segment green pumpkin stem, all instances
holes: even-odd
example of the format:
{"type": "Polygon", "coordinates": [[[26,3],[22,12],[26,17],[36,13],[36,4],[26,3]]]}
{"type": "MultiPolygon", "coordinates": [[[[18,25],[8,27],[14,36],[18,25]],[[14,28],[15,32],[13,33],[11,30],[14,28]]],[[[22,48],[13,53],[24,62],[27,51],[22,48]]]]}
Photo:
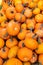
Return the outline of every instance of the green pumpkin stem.
{"type": "Polygon", "coordinates": [[[2,9],[2,5],[0,5],[0,11],[2,9]]]}
{"type": "Polygon", "coordinates": [[[39,36],[37,40],[39,44],[41,43],[40,38],[39,36]]]}

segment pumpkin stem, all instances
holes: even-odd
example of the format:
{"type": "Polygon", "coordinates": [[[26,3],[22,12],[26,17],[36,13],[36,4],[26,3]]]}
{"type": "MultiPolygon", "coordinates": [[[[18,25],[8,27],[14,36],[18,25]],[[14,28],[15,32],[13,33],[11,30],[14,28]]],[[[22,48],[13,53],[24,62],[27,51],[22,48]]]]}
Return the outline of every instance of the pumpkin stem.
{"type": "Polygon", "coordinates": [[[16,19],[14,17],[14,22],[16,22],[16,19]]]}
{"type": "Polygon", "coordinates": [[[4,23],[6,24],[7,22],[5,19],[4,23]]]}
{"type": "Polygon", "coordinates": [[[0,11],[2,9],[2,5],[0,5],[0,11]]]}
{"type": "Polygon", "coordinates": [[[23,4],[24,7],[27,7],[28,5],[28,3],[23,4]]]}
{"type": "Polygon", "coordinates": [[[9,35],[6,31],[6,34],[3,36],[6,37],[9,35]]]}
{"type": "Polygon", "coordinates": [[[42,63],[40,62],[37,63],[40,65],[42,65],[42,63]]]}
{"type": "Polygon", "coordinates": [[[0,25],[1,27],[1,22],[0,25]]]}
{"type": "Polygon", "coordinates": [[[37,40],[39,44],[41,43],[40,38],[39,36],[37,39],[37,40]]]}
{"type": "Polygon", "coordinates": [[[11,11],[12,15],[14,12],[15,11],[11,11]]]}
{"type": "Polygon", "coordinates": [[[43,65],[39,62],[34,62],[36,63],[30,64],[33,65],[43,65]]]}
{"type": "Polygon", "coordinates": [[[0,16],[3,16],[2,12],[1,14],[0,12],[0,16]]]}
{"type": "Polygon", "coordinates": [[[22,29],[20,29],[20,32],[22,32],[22,29]]]}
{"type": "Polygon", "coordinates": [[[12,4],[9,0],[8,3],[9,6],[12,5],[12,4]]]}
{"type": "Polygon", "coordinates": [[[35,57],[35,53],[33,53],[33,57],[35,57]]]}
{"type": "Polygon", "coordinates": [[[22,43],[22,46],[25,47],[24,43],[22,43]]]}
{"type": "Polygon", "coordinates": [[[24,14],[25,10],[25,9],[20,13],[24,14]]]}
{"type": "Polygon", "coordinates": [[[36,34],[35,34],[31,37],[34,38],[38,35],[36,34]]]}
{"type": "Polygon", "coordinates": [[[10,40],[13,41],[13,37],[11,35],[10,40]]]}
{"type": "Polygon", "coordinates": [[[41,24],[40,29],[43,27],[43,24],[41,24]]]}
{"type": "Polygon", "coordinates": [[[33,28],[28,29],[32,32],[33,30],[33,28]]]}
{"type": "Polygon", "coordinates": [[[3,53],[4,52],[6,51],[4,46],[2,49],[3,53]]]}

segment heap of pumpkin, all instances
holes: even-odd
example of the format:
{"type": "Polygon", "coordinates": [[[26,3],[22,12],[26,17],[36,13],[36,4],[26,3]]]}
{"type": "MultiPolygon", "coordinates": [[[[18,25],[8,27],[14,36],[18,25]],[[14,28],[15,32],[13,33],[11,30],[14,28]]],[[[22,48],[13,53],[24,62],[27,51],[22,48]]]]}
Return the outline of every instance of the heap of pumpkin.
{"type": "Polygon", "coordinates": [[[0,65],[43,65],[43,0],[3,0],[1,4],[0,5],[0,65]]]}

